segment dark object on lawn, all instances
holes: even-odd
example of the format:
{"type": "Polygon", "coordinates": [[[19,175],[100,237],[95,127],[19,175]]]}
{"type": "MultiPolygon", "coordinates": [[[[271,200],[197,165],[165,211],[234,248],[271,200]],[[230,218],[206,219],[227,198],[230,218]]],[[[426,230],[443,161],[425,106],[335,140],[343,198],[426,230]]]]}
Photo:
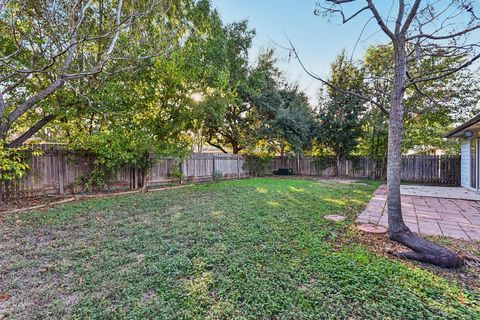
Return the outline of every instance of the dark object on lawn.
{"type": "Polygon", "coordinates": [[[289,168],[279,168],[277,172],[278,175],[293,175],[293,169],[289,168]]]}

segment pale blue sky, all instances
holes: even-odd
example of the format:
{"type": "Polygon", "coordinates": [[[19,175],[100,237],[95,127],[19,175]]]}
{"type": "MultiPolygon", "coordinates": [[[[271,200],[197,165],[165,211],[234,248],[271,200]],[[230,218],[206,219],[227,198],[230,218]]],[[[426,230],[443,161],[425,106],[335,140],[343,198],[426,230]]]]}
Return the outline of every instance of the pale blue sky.
{"type": "MultiPolygon", "coordinates": [[[[261,47],[270,46],[277,47],[271,40],[281,45],[288,46],[287,37],[293,42],[306,66],[314,73],[324,77],[328,76],[330,65],[340,51],[344,49],[355,58],[361,58],[370,45],[388,43],[389,39],[380,30],[369,11],[364,12],[346,24],[342,24],[339,17],[320,17],[313,14],[317,2],[325,3],[321,0],[211,0],[214,7],[217,7],[225,23],[246,19],[250,21],[250,27],[255,29],[257,33],[250,55],[252,59],[256,57],[261,47]],[[361,33],[361,40],[355,48],[355,44],[361,33]],[[362,31],[366,24],[366,28],[362,31]]],[[[320,85],[318,81],[311,78],[303,71],[295,58],[288,62],[288,50],[277,49],[278,55],[284,59],[280,66],[286,73],[290,81],[296,81],[307,92],[313,103],[316,98],[317,92],[320,85]]],[[[375,3],[384,20],[388,23],[391,29],[398,7],[398,0],[377,0],[375,3]]],[[[356,3],[344,5],[347,15],[365,4],[363,0],[356,3]]],[[[435,3],[439,12],[452,3],[448,0],[436,0],[431,2],[435,3]]],[[[480,38],[480,30],[470,36],[471,40],[480,38]]],[[[475,2],[473,2],[479,11],[480,3],[475,2]]],[[[459,20],[450,20],[451,23],[459,20]]]]}
{"type": "MultiPolygon", "coordinates": [[[[315,0],[212,0],[213,6],[217,7],[225,23],[245,19],[249,20],[250,27],[255,29],[257,33],[250,56],[255,58],[261,47],[271,46],[276,47],[271,40],[282,45],[288,46],[287,36],[293,42],[305,64],[314,72],[322,76],[328,75],[330,65],[340,51],[345,48],[348,53],[352,54],[355,44],[366,21],[371,17],[366,14],[343,26],[337,18],[331,21],[324,17],[314,16],[315,0]]],[[[313,100],[320,85],[318,81],[311,78],[302,71],[297,61],[293,59],[288,63],[288,52],[277,47],[279,55],[285,60],[281,63],[281,68],[286,72],[290,80],[299,82],[301,86],[309,95],[313,100]]],[[[372,20],[364,32],[362,38],[368,38],[358,44],[355,53],[355,57],[361,57],[369,45],[376,43],[383,43],[387,41],[385,37],[379,30],[377,25],[372,20]]],[[[390,5],[392,1],[381,1],[390,5]]]]}

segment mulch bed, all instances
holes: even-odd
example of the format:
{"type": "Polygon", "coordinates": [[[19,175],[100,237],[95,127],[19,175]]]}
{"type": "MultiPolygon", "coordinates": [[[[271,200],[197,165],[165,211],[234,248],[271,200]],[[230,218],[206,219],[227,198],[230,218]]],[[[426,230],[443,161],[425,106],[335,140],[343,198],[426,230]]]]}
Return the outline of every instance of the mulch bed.
{"type": "MultiPolygon", "coordinates": [[[[400,260],[408,265],[420,267],[428,270],[439,276],[455,280],[462,286],[471,290],[480,290],[480,241],[473,242],[464,240],[436,237],[431,237],[430,240],[445,245],[465,258],[466,264],[464,268],[453,270],[444,269],[427,264],[409,260],[400,260]]],[[[338,247],[345,245],[356,243],[361,243],[377,254],[382,255],[391,259],[398,259],[389,253],[396,252],[410,251],[410,249],[396,242],[389,240],[388,234],[376,234],[357,231],[355,226],[350,226],[350,232],[345,232],[346,236],[339,242],[338,247]]]]}

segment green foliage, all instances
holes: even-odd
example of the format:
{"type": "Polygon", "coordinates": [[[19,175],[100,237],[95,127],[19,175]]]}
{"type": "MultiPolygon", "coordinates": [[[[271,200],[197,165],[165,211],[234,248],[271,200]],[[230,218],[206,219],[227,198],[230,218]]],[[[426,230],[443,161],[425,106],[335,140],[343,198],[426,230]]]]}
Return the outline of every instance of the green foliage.
{"type": "Polygon", "coordinates": [[[71,149],[80,149],[94,155],[93,172],[86,180],[96,180],[95,184],[100,184],[101,177],[106,177],[111,170],[121,167],[138,168],[144,175],[150,166],[150,156],[160,156],[183,157],[189,150],[191,139],[190,133],[198,116],[198,105],[192,98],[192,93],[201,93],[209,88],[223,85],[224,75],[216,69],[219,32],[221,21],[217,13],[211,7],[208,1],[185,1],[181,3],[172,2],[172,31],[177,30],[166,38],[162,27],[154,21],[147,21],[144,27],[154,39],[144,44],[143,39],[132,38],[130,50],[169,52],[168,56],[158,54],[137,64],[134,70],[111,75],[106,73],[96,76],[94,80],[71,83],[80,94],[66,90],[56,93],[64,95],[61,100],[70,107],[60,109],[58,117],[59,121],[54,137],[67,143],[71,149]],[[179,22],[184,20],[189,22],[185,24],[179,22]]]}
{"type": "MultiPolygon", "coordinates": [[[[218,13],[208,0],[175,0],[168,3],[146,1],[124,2],[124,11],[133,14],[143,11],[142,19],[134,19],[127,29],[123,27],[113,54],[115,58],[106,63],[101,73],[73,79],[39,103],[11,126],[5,138],[0,131],[0,138],[8,141],[22,133],[47,114],[56,115],[55,125],[38,133],[36,139],[42,141],[66,142],[70,148],[82,149],[96,156],[95,170],[107,171],[120,166],[129,166],[142,169],[148,167],[146,154],[181,156],[187,152],[191,141],[191,132],[200,114],[198,106],[192,98],[192,94],[222,91],[229,85],[224,54],[229,50],[236,51],[239,44],[233,40],[229,49],[225,47],[225,33],[229,30],[240,37],[240,30],[245,30],[246,38],[251,37],[245,22],[237,23],[238,27],[224,27],[218,13]]],[[[66,12],[62,17],[44,2],[20,4],[15,1],[11,3],[11,20],[19,23],[26,35],[34,37],[31,47],[65,38],[69,31],[71,4],[62,0],[55,5],[59,12],[66,12]],[[33,28],[45,27],[41,33],[29,35],[28,25],[33,28]],[[52,15],[56,20],[48,21],[48,14],[52,15]]],[[[90,70],[96,67],[96,60],[109,45],[108,31],[113,22],[111,18],[119,3],[105,0],[88,3],[84,26],[79,32],[79,40],[86,31],[89,45],[82,43],[76,51],[74,64],[67,70],[68,74],[85,69],[90,70]],[[105,32],[108,37],[95,37],[105,32]]],[[[55,65],[41,73],[21,80],[17,90],[5,96],[8,105],[12,105],[34,94],[57,77],[56,63],[62,63],[65,55],[53,60],[55,65]]],[[[1,37],[10,41],[0,41],[0,51],[6,56],[15,50],[15,36],[5,19],[0,21],[1,37]]],[[[11,65],[23,65],[34,60],[28,50],[19,50],[18,61],[11,65]]],[[[19,79],[13,79],[1,84],[6,88],[19,79]]],[[[245,63],[245,57],[239,52],[239,63],[245,63]]],[[[35,61],[39,66],[50,61],[50,57],[45,61],[35,61]]],[[[122,16],[122,21],[130,20],[122,16]]]]}
{"type": "MultiPolygon", "coordinates": [[[[404,123],[405,131],[402,151],[406,152],[410,150],[419,151],[433,147],[443,149],[449,153],[459,153],[459,145],[445,140],[443,136],[458,123],[462,122],[479,112],[477,103],[480,98],[480,84],[478,74],[471,70],[465,69],[449,77],[434,81],[418,84],[421,93],[412,86],[407,89],[406,96],[404,100],[405,112],[404,123]]],[[[389,109],[389,96],[381,93],[391,91],[393,48],[389,46],[373,46],[368,49],[362,64],[368,81],[365,81],[366,91],[369,95],[389,109]]],[[[373,106],[364,117],[364,134],[360,141],[358,153],[371,156],[376,159],[385,159],[387,150],[388,128],[388,116],[381,112],[373,106]]],[[[411,77],[423,74],[433,74],[438,71],[448,69],[457,64],[459,58],[443,57],[435,57],[435,59],[425,59],[410,67],[411,77]]]]}
{"type": "Polygon", "coordinates": [[[254,144],[256,140],[252,139],[251,132],[255,131],[255,126],[257,122],[254,111],[250,103],[258,93],[258,84],[248,65],[248,50],[251,46],[255,32],[249,29],[247,21],[241,21],[227,25],[219,31],[217,40],[222,46],[215,58],[217,62],[222,61],[220,68],[224,81],[223,85],[208,90],[205,100],[200,104],[200,111],[197,126],[202,132],[209,144],[218,148],[225,152],[237,153],[254,144]]]}
{"type": "Polygon", "coordinates": [[[269,171],[273,158],[269,156],[265,155],[245,155],[244,158],[245,162],[244,163],[244,169],[248,171],[252,177],[257,177],[262,176],[270,173],[269,171]]]}
{"type": "Polygon", "coordinates": [[[179,162],[178,164],[172,167],[169,172],[169,176],[174,182],[181,183],[185,177],[181,167],[181,165],[179,162]]]}
{"type": "Polygon", "coordinates": [[[214,182],[218,182],[222,181],[224,177],[223,172],[219,171],[214,171],[212,177],[214,182]]]}
{"type": "MultiPolygon", "coordinates": [[[[365,103],[358,98],[351,95],[342,94],[331,88],[328,88],[325,97],[321,97],[318,112],[319,123],[317,133],[317,139],[323,144],[333,150],[335,154],[340,160],[350,155],[356,149],[359,139],[362,134],[362,117],[366,110],[365,103]]],[[[361,70],[348,60],[344,52],[342,52],[331,66],[332,70],[331,83],[350,91],[361,93],[363,89],[363,74],[361,70]]]]}
{"type": "Polygon", "coordinates": [[[355,216],[370,199],[378,183],[355,184],[319,183],[313,180],[263,178],[200,184],[188,188],[78,202],[48,210],[22,214],[20,224],[17,216],[7,217],[0,227],[1,234],[11,238],[2,249],[2,283],[11,299],[3,302],[2,312],[12,318],[44,319],[77,318],[153,319],[159,316],[163,319],[397,319],[407,320],[428,319],[479,319],[478,291],[464,288],[458,283],[419,266],[375,254],[352,240],[347,242],[355,216]],[[346,214],[348,221],[333,223],[324,219],[325,214],[346,214]],[[23,304],[31,297],[49,297],[43,303],[31,305],[23,304]],[[21,250],[10,240],[23,245],[21,250]],[[44,245],[31,245],[33,240],[44,245]]]}
{"type": "Polygon", "coordinates": [[[104,168],[100,167],[95,167],[88,175],[84,175],[79,177],[76,183],[81,185],[85,187],[89,191],[97,191],[106,189],[110,171],[109,171],[104,168]]]}
{"type": "Polygon", "coordinates": [[[25,174],[29,168],[28,164],[26,163],[27,155],[24,151],[26,149],[18,149],[6,148],[0,143],[0,181],[7,181],[14,180],[20,178],[25,175],[25,174]]]}
{"type": "Polygon", "coordinates": [[[387,156],[388,136],[388,118],[379,110],[373,109],[365,114],[363,125],[363,134],[360,138],[357,148],[357,154],[368,156],[375,160],[382,161],[386,160],[387,156]]]}
{"type": "Polygon", "coordinates": [[[27,173],[30,168],[29,163],[28,163],[32,155],[34,156],[38,156],[42,154],[42,150],[30,150],[26,147],[14,148],[8,148],[0,143],[0,181],[10,181],[15,180],[22,177],[27,173]]]}
{"type": "Polygon", "coordinates": [[[291,85],[284,79],[282,74],[278,69],[276,65],[277,61],[274,50],[267,50],[259,56],[256,70],[263,83],[263,87],[258,98],[252,102],[257,112],[257,116],[259,120],[259,128],[257,131],[257,138],[260,142],[256,147],[260,147],[269,154],[278,155],[283,155],[289,151],[298,155],[310,148],[316,126],[314,114],[309,104],[308,99],[304,93],[300,91],[297,85],[291,85]]]}
{"type": "MultiPolygon", "coordinates": [[[[6,60],[0,68],[1,88],[10,88],[3,97],[7,108],[1,112],[0,139],[2,143],[11,141],[25,132],[46,115],[55,116],[60,124],[70,123],[69,130],[87,128],[93,132],[111,119],[103,117],[111,112],[117,96],[129,93],[135,96],[127,84],[117,78],[138,75],[159,61],[169,61],[174,53],[192,38],[203,36],[205,29],[204,22],[211,16],[218,16],[210,9],[209,1],[183,0],[171,0],[167,5],[159,1],[120,1],[106,0],[82,1],[75,5],[69,0],[49,1],[17,1],[4,2],[0,24],[0,53],[6,60]],[[17,108],[31,97],[39,99],[30,109],[17,108]],[[118,17],[122,25],[116,28],[117,8],[121,9],[118,17]],[[110,96],[101,101],[98,96],[110,91],[110,96]],[[53,92],[39,94],[44,88],[51,88],[53,92]],[[76,39],[73,47],[68,39],[72,36],[76,39]],[[22,115],[17,119],[18,115],[12,116],[14,109],[22,115]],[[22,41],[18,41],[18,34],[22,34],[22,41]],[[201,35],[196,34],[193,29],[197,30],[201,35]],[[80,18],[83,12],[86,18],[80,18]]],[[[36,135],[38,140],[58,141],[62,138],[70,138],[70,132],[59,126],[53,126],[52,130],[42,130],[36,135]]]]}

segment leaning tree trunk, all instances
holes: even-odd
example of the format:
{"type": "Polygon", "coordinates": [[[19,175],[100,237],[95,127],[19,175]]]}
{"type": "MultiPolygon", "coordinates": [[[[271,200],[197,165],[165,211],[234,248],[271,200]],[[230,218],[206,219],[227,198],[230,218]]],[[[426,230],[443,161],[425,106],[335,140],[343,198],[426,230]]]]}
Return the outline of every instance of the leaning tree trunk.
{"type": "Polygon", "coordinates": [[[430,263],[443,267],[450,268],[455,268],[463,266],[464,262],[462,258],[448,249],[440,245],[433,243],[414,234],[405,224],[402,216],[400,186],[401,160],[401,148],[403,137],[403,122],[404,110],[403,101],[406,85],[407,64],[406,43],[404,38],[398,37],[394,43],[394,51],[395,67],[394,81],[391,96],[391,107],[389,121],[388,152],[387,161],[388,213],[389,235],[391,239],[400,243],[408,247],[414,251],[410,252],[398,253],[396,255],[402,257],[430,263]]]}

